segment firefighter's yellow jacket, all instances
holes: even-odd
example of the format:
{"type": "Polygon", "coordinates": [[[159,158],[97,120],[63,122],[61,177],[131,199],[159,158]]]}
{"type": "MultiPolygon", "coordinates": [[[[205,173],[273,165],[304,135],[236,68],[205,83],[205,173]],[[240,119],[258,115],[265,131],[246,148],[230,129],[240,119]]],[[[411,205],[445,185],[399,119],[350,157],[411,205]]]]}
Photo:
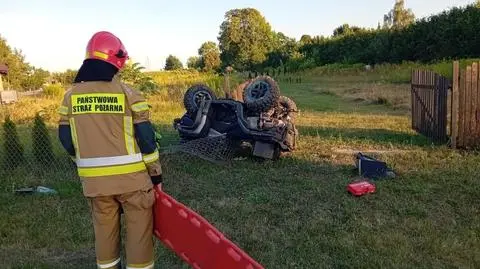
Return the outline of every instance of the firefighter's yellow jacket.
{"type": "Polygon", "coordinates": [[[59,124],[59,136],[62,144],[75,162],[78,170],[78,174],[82,181],[84,195],[88,197],[114,195],[144,189],[152,186],[151,177],[163,174],[159,159],[159,154],[155,141],[155,133],[149,120],[150,115],[149,106],[142,95],[114,78],[112,82],[84,82],[75,84],[65,93],[63,101],[59,111],[61,118],[59,124]]]}

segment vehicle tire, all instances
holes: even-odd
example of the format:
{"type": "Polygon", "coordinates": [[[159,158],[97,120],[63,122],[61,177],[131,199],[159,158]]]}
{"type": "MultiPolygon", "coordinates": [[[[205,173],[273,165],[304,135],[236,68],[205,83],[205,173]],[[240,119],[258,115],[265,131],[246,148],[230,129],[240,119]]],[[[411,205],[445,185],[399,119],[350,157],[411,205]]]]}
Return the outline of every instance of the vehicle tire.
{"type": "Polygon", "coordinates": [[[282,154],[282,152],[279,145],[277,145],[279,144],[275,145],[274,151],[272,159],[273,161],[277,161],[281,158],[282,154]]]}
{"type": "Polygon", "coordinates": [[[196,84],[198,85],[194,85],[187,90],[184,96],[184,106],[188,113],[195,113],[198,109],[202,98],[205,98],[205,100],[215,100],[217,99],[214,93],[210,88],[205,85],[201,84],[196,84]]]}
{"type": "Polygon", "coordinates": [[[279,100],[280,92],[278,85],[273,79],[267,76],[261,76],[251,81],[245,88],[243,92],[243,100],[246,105],[248,112],[257,113],[267,112],[275,106],[279,100]]]}
{"type": "Polygon", "coordinates": [[[280,96],[279,100],[279,104],[286,109],[287,109],[288,112],[298,112],[298,109],[296,104],[293,100],[288,97],[284,96],[280,96]]]}
{"type": "Polygon", "coordinates": [[[280,96],[279,101],[281,111],[282,110],[288,114],[293,122],[295,121],[295,113],[298,112],[298,108],[296,104],[293,100],[288,97],[284,96],[280,96]]]}

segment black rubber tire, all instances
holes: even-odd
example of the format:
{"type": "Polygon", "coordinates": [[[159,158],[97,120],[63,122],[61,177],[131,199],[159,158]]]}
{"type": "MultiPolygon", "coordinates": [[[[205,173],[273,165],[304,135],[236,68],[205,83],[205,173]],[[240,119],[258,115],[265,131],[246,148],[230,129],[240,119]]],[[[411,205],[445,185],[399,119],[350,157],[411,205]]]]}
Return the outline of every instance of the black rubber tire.
{"type": "Polygon", "coordinates": [[[293,122],[295,121],[295,113],[299,111],[298,110],[296,103],[293,100],[288,97],[284,96],[280,96],[279,101],[279,109],[281,109],[283,113],[287,112],[293,122]]]}
{"type": "Polygon", "coordinates": [[[205,97],[206,100],[216,100],[217,98],[213,91],[207,86],[202,84],[197,84],[192,86],[186,91],[186,92],[184,96],[184,106],[188,113],[194,113],[198,110],[200,103],[202,97],[205,97]]]}
{"type": "Polygon", "coordinates": [[[254,113],[258,113],[267,112],[275,106],[279,100],[280,95],[280,91],[277,83],[273,79],[268,76],[260,76],[253,80],[244,88],[243,95],[243,100],[246,105],[248,112],[254,113]]]}
{"type": "Polygon", "coordinates": [[[298,109],[296,104],[293,100],[288,97],[284,96],[280,96],[279,100],[279,104],[289,111],[290,112],[298,112],[298,109]]]}

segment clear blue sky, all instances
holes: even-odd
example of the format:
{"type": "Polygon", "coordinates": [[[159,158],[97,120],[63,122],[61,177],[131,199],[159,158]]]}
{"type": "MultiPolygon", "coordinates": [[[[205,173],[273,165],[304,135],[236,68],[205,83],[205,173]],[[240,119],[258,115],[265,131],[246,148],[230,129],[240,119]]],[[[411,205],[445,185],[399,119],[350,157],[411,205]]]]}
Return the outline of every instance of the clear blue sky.
{"type": "MultiPolygon", "coordinates": [[[[41,1],[29,0],[0,0],[0,34],[11,46],[22,50],[30,64],[53,71],[59,71],[69,68],[77,69],[82,62],[87,41],[94,32],[101,30],[112,31],[122,39],[134,60],[151,69],[159,69],[163,67],[165,59],[170,53],[176,55],[185,63],[187,58],[196,54],[201,43],[209,40],[217,42],[219,27],[224,18],[225,12],[231,9],[249,7],[258,9],[265,17],[275,31],[281,32],[298,40],[302,34],[319,35],[331,35],[335,27],[345,23],[366,27],[376,27],[383,17],[393,6],[395,0],[369,0],[365,1],[351,0],[336,1],[330,0],[214,0],[210,1],[192,0],[165,1],[161,0],[118,1],[106,0],[80,0],[76,1],[58,0],[41,1]]],[[[454,6],[463,6],[475,0],[406,0],[406,7],[412,9],[417,17],[428,16],[454,6]]]]}

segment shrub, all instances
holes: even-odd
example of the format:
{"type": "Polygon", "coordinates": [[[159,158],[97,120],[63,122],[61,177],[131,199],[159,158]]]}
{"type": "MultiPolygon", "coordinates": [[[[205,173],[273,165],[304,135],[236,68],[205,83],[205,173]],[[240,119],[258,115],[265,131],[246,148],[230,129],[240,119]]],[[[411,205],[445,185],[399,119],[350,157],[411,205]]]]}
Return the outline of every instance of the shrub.
{"type": "Polygon", "coordinates": [[[44,166],[50,166],[54,160],[54,156],[53,149],[48,130],[44,121],[42,117],[37,113],[34,120],[34,125],[32,131],[33,155],[38,164],[44,166]]]}
{"type": "Polygon", "coordinates": [[[454,8],[429,17],[423,18],[410,26],[400,29],[365,29],[354,34],[330,38],[324,38],[300,47],[300,52],[304,54],[306,59],[314,58],[317,66],[335,63],[357,63],[368,64],[391,63],[399,64],[404,61],[410,61],[426,63],[431,63],[437,61],[477,57],[480,53],[478,29],[480,28],[480,9],[472,4],[462,8],[454,8]]]}
{"type": "Polygon", "coordinates": [[[55,97],[61,97],[64,95],[65,91],[65,90],[61,84],[48,84],[44,89],[44,94],[48,96],[55,97]]]}
{"type": "Polygon", "coordinates": [[[17,132],[15,123],[11,120],[9,116],[7,116],[3,125],[3,153],[2,164],[5,170],[13,170],[19,166],[24,160],[24,149],[21,143],[17,132]]]}

